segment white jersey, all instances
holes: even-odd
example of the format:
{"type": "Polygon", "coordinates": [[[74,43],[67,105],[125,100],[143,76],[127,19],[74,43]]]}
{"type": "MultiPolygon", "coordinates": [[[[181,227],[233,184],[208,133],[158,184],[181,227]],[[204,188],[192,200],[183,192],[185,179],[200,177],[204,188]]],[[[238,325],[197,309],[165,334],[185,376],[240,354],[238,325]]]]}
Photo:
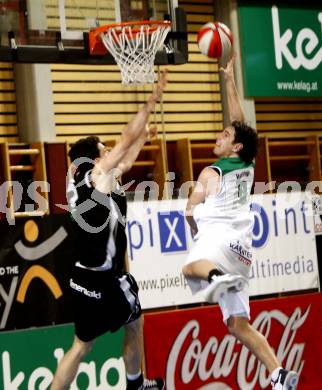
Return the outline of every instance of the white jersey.
{"type": "MultiPolygon", "coordinates": [[[[217,194],[207,196],[204,203],[198,204],[194,209],[193,216],[197,224],[198,232],[195,238],[195,243],[189,254],[185,264],[189,264],[201,260],[207,260],[213,263],[216,268],[224,273],[233,274],[239,274],[247,278],[249,275],[252,263],[252,233],[254,220],[250,208],[250,194],[254,177],[254,164],[245,164],[239,157],[221,158],[210,167],[218,172],[220,176],[220,189],[217,194]]],[[[236,293],[229,292],[224,298],[220,298],[219,302],[225,321],[231,316],[241,316],[249,319],[249,297],[247,291],[243,290],[236,293]]],[[[187,277],[188,284],[193,294],[205,288],[209,285],[207,281],[201,279],[187,277]]]]}
{"type": "Polygon", "coordinates": [[[214,227],[223,228],[223,225],[230,229],[236,230],[250,236],[253,226],[253,217],[250,211],[250,194],[254,178],[254,164],[247,165],[238,157],[231,157],[227,158],[222,158],[209,167],[217,171],[220,176],[220,191],[215,195],[210,195],[206,197],[205,202],[200,204],[195,207],[193,215],[199,230],[201,231],[207,228],[214,227]]]}

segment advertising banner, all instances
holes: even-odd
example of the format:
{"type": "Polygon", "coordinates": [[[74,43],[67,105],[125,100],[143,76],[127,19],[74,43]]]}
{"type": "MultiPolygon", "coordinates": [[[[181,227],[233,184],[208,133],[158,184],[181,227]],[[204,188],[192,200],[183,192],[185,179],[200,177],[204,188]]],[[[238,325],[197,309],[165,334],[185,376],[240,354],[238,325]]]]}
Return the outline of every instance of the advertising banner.
{"type": "Polygon", "coordinates": [[[184,213],[186,205],[186,200],[174,200],[171,201],[132,202],[128,204],[127,225],[128,249],[128,259],[130,272],[135,276],[139,286],[139,296],[143,308],[149,308],[176,305],[186,303],[200,302],[200,297],[193,297],[187,285],[181,270],[189,251],[193,244],[193,240],[191,231],[185,220],[184,213]]]}
{"type": "Polygon", "coordinates": [[[322,96],[322,46],[321,23],[321,8],[317,2],[298,2],[294,6],[294,2],[272,1],[257,2],[246,0],[238,2],[239,10],[241,54],[243,64],[244,84],[245,96],[264,96],[315,97],[322,96]]]}
{"type": "MultiPolygon", "coordinates": [[[[73,325],[60,325],[53,327],[46,327],[38,329],[4,332],[0,333],[0,351],[1,359],[0,376],[1,390],[27,390],[49,389],[58,363],[70,347],[73,341],[73,325]]],[[[124,363],[121,354],[123,331],[112,334],[107,334],[100,337],[89,354],[80,365],[77,375],[69,390],[124,390],[126,386],[125,371],[124,363]]]]}
{"type": "MultiPolygon", "coordinates": [[[[69,290],[69,280],[70,270],[74,261],[71,222],[68,215],[53,215],[42,217],[17,219],[16,224],[9,226],[6,221],[0,221],[0,330],[21,329],[32,327],[72,322],[72,314],[69,290]]],[[[253,241],[253,262],[250,274],[249,293],[253,296],[272,293],[309,289],[318,287],[318,271],[311,201],[306,202],[301,193],[294,193],[287,199],[281,195],[253,196],[253,210],[255,217],[253,241]]],[[[129,268],[136,278],[140,288],[140,298],[144,309],[195,303],[204,301],[200,295],[192,296],[181,271],[188,254],[194,244],[193,238],[184,216],[186,199],[171,201],[153,201],[129,203],[127,231],[129,268]]]]}
{"type": "Polygon", "coordinates": [[[53,215],[49,216],[30,218],[17,218],[14,225],[8,225],[6,220],[0,221],[0,330],[28,328],[34,326],[44,326],[56,323],[72,322],[69,289],[69,276],[71,267],[73,263],[73,247],[70,242],[69,238],[71,234],[70,219],[68,215],[53,215]]]}
{"type": "MultiPolygon", "coordinates": [[[[283,194],[271,195],[253,195],[252,200],[252,209],[255,221],[253,235],[253,258],[250,275],[249,292],[252,296],[289,291],[305,290],[318,287],[318,269],[312,208],[312,201],[304,198],[304,193],[296,192],[287,195],[283,194]]],[[[181,272],[188,254],[194,243],[191,231],[185,220],[184,213],[187,201],[183,199],[173,201],[129,202],[127,231],[128,235],[128,254],[130,271],[135,276],[140,288],[140,297],[143,309],[195,303],[204,301],[200,294],[192,295],[181,272]]]]}
{"type": "MultiPolygon", "coordinates": [[[[166,377],[166,389],[171,390],[246,390],[270,389],[270,380],[269,375],[264,366],[243,346],[232,336],[227,333],[227,329],[222,320],[222,316],[218,306],[167,312],[145,315],[145,323],[144,332],[147,375],[151,377],[162,376],[166,377]]],[[[299,389],[308,390],[322,389],[322,378],[321,374],[322,360],[322,340],[320,336],[322,324],[321,312],[322,308],[322,294],[311,294],[288,298],[270,299],[251,302],[252,325],[265,335],[276,353],[278,358],[286,369],[292,369],[300,373],[299,389]]]]}
{"type": "Polygon", "coordinates": [[[249,291],[252,296],[289,291],[297,291],[319,287],[318,272],[318,264],[315,239],[315,235],[312,206],[312,201],[305,198],[305,193],[295,192],[274,195],[252,196],[252,212],[254,213],[255,221],[253,232],[253,258],[250,276],[249,291]]]}
{"type": "Polygon", "coordinates": [[[319,195],[313,197],[312,202],[313,211],[314,219],[314,224],[315,232],[316,236],[321,235],[322,235],[322,197],[319,195]]]}

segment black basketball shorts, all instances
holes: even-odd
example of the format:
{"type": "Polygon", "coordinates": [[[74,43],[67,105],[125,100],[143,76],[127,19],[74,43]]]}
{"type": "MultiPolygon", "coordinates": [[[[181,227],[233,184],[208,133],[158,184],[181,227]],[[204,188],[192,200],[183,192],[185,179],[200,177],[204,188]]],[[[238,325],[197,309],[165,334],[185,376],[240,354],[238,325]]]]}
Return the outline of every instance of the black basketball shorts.
{"type": "Polygon", "coordinates": [[[70,286],[72,293],[72,298],[76,336],[83,341],[90,341],[99,336],[109,331],[114,332],[124,325],[133,321],[140,317],[141,313],[141,308],[138,296],[138,287],[134,277],[130,274],[125,272],[119,276],[110,271],[94,271],[85,269],[75,266],[70,281],[70,286]]]}

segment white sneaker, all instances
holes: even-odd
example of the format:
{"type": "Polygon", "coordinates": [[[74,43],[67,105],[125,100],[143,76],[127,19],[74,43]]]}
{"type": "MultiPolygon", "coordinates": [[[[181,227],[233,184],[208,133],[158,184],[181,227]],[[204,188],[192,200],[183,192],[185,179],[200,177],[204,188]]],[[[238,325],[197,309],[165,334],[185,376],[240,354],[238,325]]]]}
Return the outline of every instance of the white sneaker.
{"type": "Polygon", "coordinates": [[[246,278],[240,275],[224,274],[225,275],[213,277],[213,281],[209,285],[209,286],[204,289],[202,294],[203,294],[205,300],[210,303],[214,303],[218,302],[219,298],[224,296],[226,292],[232,291],[236,292],[244,289],[245,285],[249,283],[246,278]]]}
{"type": "Polygon", "coordinates": [[[278,372],[278,376],[277,376],[276,380],[271,379],[272,390],[296,390],[299,378],[298,374],[294,371],[288,371],[284,369],[281,368],[278,372]]]}
{"type": "Polygon", "coordinates": [[[140,390],[144,390],[148,389],[153,390],[163,390],[165,387],[165,383],[163,379],[161,378],[157,378],[153,379],[145,379],[143,384],[142,385],[139,389],[140,390]]]}

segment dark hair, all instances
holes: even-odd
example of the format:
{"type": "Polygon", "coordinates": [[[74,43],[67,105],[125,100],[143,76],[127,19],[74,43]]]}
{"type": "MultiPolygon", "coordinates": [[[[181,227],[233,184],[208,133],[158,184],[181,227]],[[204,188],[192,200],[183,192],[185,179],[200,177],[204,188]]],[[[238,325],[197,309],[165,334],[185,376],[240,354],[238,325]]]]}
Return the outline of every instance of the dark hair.
{"type": "Polygon", "coordinates": [[[233,121],[232,124],[235,130],[235,136],[234,143],[239,143],[243,144],[243,147],[238,153],[240,157],[246,164],[250,164],[256,156],[257,152],[257,148],[258,138],[256,130],[249,126],[245,123],[240,121],[233,121]]]}
{"type": "MultiPolygon", "coordinates": [[[[88,137],[79,139],[77,142],[72,145],[70,149],[68,154],[72,162],[79,158],[84,157],[94,161],[100,154],[98,147],[98,143],[100,143],[100,139],[95,136],[90,136],[88,137]]],[[[93,168],[94,163],[86,161],[80,164],[77,168],[77,172],[85,172],[93,168]]]]}

